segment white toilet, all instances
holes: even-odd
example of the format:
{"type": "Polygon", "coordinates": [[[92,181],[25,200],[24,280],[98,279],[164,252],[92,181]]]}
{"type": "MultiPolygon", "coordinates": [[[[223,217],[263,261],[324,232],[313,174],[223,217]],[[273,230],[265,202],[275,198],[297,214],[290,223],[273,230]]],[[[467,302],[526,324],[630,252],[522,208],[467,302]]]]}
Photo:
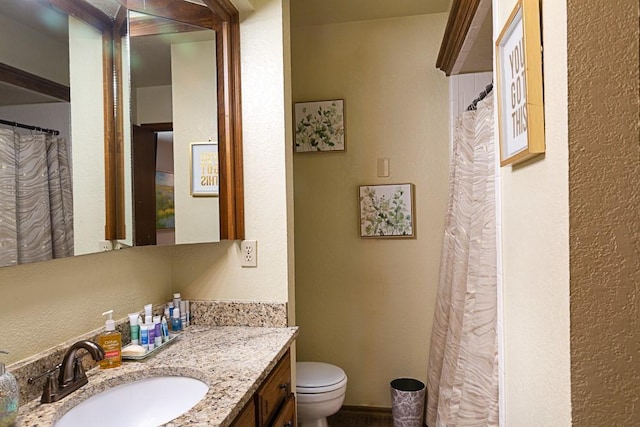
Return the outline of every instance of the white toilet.
{"type": "Polygon", "coordinates": [[[344,371],[338,367],[330,364],[317,362],[296,362],[296,392],[299,427],[328,427],[327,417],[334,414],[341,408],[346,391],[347,377],[344,371]]]}

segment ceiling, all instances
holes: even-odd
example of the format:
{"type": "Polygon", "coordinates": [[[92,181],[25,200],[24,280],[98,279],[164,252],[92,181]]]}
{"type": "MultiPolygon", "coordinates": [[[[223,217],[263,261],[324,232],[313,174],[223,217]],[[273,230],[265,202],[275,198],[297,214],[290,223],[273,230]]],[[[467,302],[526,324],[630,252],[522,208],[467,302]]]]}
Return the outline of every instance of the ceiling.
{"type": "Polygon", "coordinates": [[[391,18],[427,14],[448,12],[452,0],[290,0],[290,11],[291,25],[295,27],[300,26],[331,24],[349,22],[391,18]]]}
{"type": "MultiPolygon", "coordinates": [[[[290,18],[292,27],[300,27],[393,18],[426,14],[441,13],[448,13],[451,7],[452,0],[290,0],[290,18]]],[[[493,36],[490,6],[491,0],[483,0],[489,6],[473,21],[473,25],[464,43],[464,54],[459,57],[460,62],[455,74],[471,73],[492,70],[493,36]]]]}
{"type": "MultiPolygon", "coordinates": [[[[32,31],[39,33],[48,38],[55,40],[62,45],[68,44],[68,20],[66,16],[51,8],[45,6],[37,0],[0,0],[1,4],[0,15],[4,15],[5,18],[22,25],[32,31]]],[[[4,82],[0,82],[0,105],[10,105],[55,102],[60,102],[57,99],[21,88],[4,82]]]]}
{"type": "Polygon", "coordinates": [[[0,0],[1,4],[1,8],[0,13],[10,19],[18,22],[32,29],[56,40],[62,43],[68,43],[68,21],[66,15],[58,12],[54,9],[45,6],[37,0],[0,0]]]}

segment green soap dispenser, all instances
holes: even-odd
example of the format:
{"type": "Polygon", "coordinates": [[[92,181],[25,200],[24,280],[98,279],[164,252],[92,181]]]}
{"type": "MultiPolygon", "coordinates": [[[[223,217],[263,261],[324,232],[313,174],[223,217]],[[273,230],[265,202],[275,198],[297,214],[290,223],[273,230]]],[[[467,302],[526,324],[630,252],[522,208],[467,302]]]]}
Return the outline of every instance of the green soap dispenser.
{"type": "MultiPolygon", "coordinates": [[[[15,377],[11,373],[6,371],[4,363],[0,363],[0,427],[8,427],[14,424],[18,415],[18,401],[19,397],[18,390],[18,385],[15,377]]],[[[9,354],[6,352],[0,350],[0,353],[9,354]]]]}

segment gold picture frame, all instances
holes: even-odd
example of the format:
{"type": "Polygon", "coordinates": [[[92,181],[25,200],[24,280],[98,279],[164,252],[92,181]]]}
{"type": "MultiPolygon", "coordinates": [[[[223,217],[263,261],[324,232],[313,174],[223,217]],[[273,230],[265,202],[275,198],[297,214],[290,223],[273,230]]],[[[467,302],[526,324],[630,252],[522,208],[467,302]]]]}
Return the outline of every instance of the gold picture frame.
{"type": "Polygon", "coordinates": [[[195,142],[190,144],[190,193],[192,197],[219,197],[219,174],[218,151],[218,144],[210,142],[195,142]]]}
{"type": "Polygon", "coordinates": [[[540,4],[539,0],[518,0],[518,1],[496,41],[496,67],[498,106],[498,119],[500,150],[500,166],[518,163],[545,152],[542,54],[541,41],[540,4]]]}
{"type": "Polygon", "coordinates": [[[361,238],[416,238],[415,209],[415,186],[411,183],[400,183],[398,184],[387,184],[361,185],[358,190],[359,202],[359,225],[361,238]]]}
{"type": "Polygon", "coordinates": [[[333,152],[345,151],[346,147],[345,124],[345,99],[333,99],[318,101],[298,102],[294,103],[294,147],[296,153],[333,152]]]}

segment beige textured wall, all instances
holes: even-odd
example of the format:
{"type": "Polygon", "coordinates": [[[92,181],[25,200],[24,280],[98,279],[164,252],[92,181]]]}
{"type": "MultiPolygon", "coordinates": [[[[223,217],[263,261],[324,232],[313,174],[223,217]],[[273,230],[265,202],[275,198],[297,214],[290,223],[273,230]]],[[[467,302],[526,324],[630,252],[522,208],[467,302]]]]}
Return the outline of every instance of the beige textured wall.
{"type": "Polygon", "coordinates": [[[290,150],[291,138],[285,131],[285,121],[290,109],[285,100],[289,70],[285,69],[283,47],[286,41],[288,28],[285,22],[287,3],[280,0],[257,0],[252,3],[256,9],[241,21],[241,54],[244,178],[246,238],[258,240],[257,268],[241,268],[239,242],[222,242],[218,244],[187,245],[178,247],[174,271],[175,288],[189,299],[250,300],[288,302],[293,305],[288,292],[290,270],[294,266],[288,264],[289,252],[288,234],[292,227],[292,219],[288,213],[287,201],[292,193],[291,184],[286,180],[291,167],[290,150]]]}
{"type": "Polygon", "coordinates": [[[69,67],[71,86],[70,90],[71,108],[71,130],[73,199],[74,254],[86,254],[98,252],[98,241],[104,240],[106,219],[105,210],[105,197],[104,148],[103,66],[101,33],[94,28],[80,20],[69,17],[69,44],[70,48],[69,67]]]}
{"type": "MultiPolygon", "coordinates": [[[[571,424],[571,401],[569,330],[569,239],[567,119],[566,2],[546,1],[544,5],[542,18],[543,38],[554,42],[544,44],[544,81],[546,154],[520,166],[500,168],[501,219],[503,252],[502,256],[503,308],[504,370],[505,380],[504,397],[506,426],[566,426],[571,424]]],[[[493,0],[494,40],[501,30],[515,4],[515,0],[493,0]]]]}
{"type": "Polygon", "coordinates": [[[190,243],[216,242],[220,240],[219,214],[219,199],[215,197],[195,197],[191,196],[191,168],[199,172],[200,164],[192,164],[190,143],[212,141],[217,143],[218,137],[217,123],[212,118],[217,117],[217,85],[214,70],[216,65],[215,40],[209,40],[194,43],[172,44],[171,49],[173,134],[174,166],[175,239],[177,244],[190,243]]]}
{"type": "Polygon", "coordinates": [[[637,403],[640,392],[640,335],[638,289],[640,282],[640,187],[639,29],[638,25],[639,5],[638,0],[584,2],[579,0],[568,0],[569,135],[571,282],[571,364],[573,423],[577,426],[595,426],[610,425],[623,426],[640,425],[640,408],[637,403]]]}
{"type": "Polygon", "coordinates": [[[342,366],[349,378],[345,404],[390,407],[389,381],[400,376],[411,376],[425,381],[448,187],[448,80],[434,65],[446,22],[446,13],[405,18],[320,26],[292,28],[292,76],[294,101],[302,101],[344,98],[346,113],[346,151],[338,153],[307,153],[294,155],[295,198],[296,314],[301,330],[298,342],[298,360],[319,360],[342,366]],[[359,237],[358,185],[412,182],[416,185],[417,240],[364,240],[359,237]],[[391,178],[376,178],[376,160],[379,156],[390,158],[391,178]]]}
{"type": "Polygon", "coordinates": [[[171,297],[171,255],[173,248],[146,247],[81,256],[0,269],[0,321],[4,328],[0,336],[0,349],[11,352],[3,361],[10,363],[25,358],[104,325],[102,312],[114,308],[114,318],[121,319],[129,312],[141,310],[145,303],[163,303],[171,297]]]}

